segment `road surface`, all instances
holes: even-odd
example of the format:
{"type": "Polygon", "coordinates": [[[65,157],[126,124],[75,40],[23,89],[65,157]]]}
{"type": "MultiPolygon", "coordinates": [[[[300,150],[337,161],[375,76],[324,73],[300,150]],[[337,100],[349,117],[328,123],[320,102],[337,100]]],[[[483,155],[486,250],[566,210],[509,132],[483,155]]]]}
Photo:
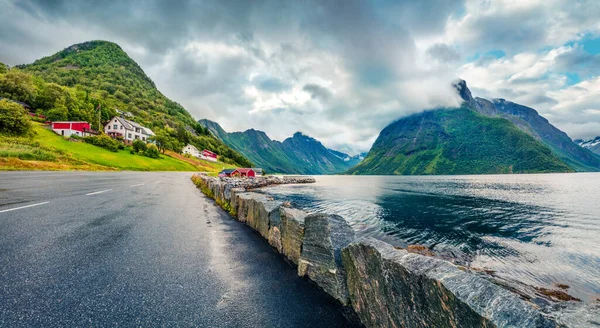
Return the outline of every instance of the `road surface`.
{"type": "Polygon", "coordinates": [[[200,193],[190,182],[191,173],[158,173],[0,172],[0,327],[68,327],[127,326],[151,327],[158,326],[234,327],[349,327],[337,305],[309,282],[298,277],[295,270],[257,234],[247,227],[231,218],[200,193]]]}

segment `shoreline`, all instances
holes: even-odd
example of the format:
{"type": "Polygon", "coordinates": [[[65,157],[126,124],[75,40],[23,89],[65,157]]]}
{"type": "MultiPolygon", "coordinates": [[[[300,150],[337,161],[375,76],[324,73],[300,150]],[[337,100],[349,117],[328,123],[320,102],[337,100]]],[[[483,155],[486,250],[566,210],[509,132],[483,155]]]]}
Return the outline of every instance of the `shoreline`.
{"type": "MultiPolygon", "coordinates": [[[[511,324],[543,327],[568,325],[579,326],[586,323],[563,313],[548,313],[515,293],[483,277],[478,273],[453,264],[443,259],[398,249],[385,242],[369,238],[356,238],[352,230],[342,218],[334,214],[310,214],[290,207],[289,203],[275,200],[263,194],[250,191],[234,181],[195,175],[193,179],[198,186],[236,219],[245,223],[258,232],[280,253],[297,265],[299,276],[306,276],[341,303],[352,307],[367,327],[377,327],[381,322],[374,325],[370,320],[375,317],[385,320],[399,320],[400,316],[412,316],[412,320],[430,322],[442,325],[450,324],[465,324],[467,320],[477,320],[500,326],[511,324]],[[457,308],[451,308],[446,317],[429,321],[426,308],[409,314],[389,313],[390,309],[403,306],[415,309],[422,305],[413,302],[398,304],[398,298],[390,298],[391,289],[398,287],[387,281],[392,286],[380,288],[385,290],[373,291],[369,281],[385,279],[383,272],[392,268],[408,271],[404,287],[393,292],[403,294],[409,285],[409,292],[434,307],[443,305],[447,296],[455,300],[457,308]],[[420,290],[422,282],[413,286],[415,277],[428,277],[428,281],[441,288],[433,296],[430,289],[420,290]],[[287,225],[298,226],[302,225],[303,231],[290,238],[287,225]],[[291,254],[281,245],[289,241],[296,242],[296,252],[291,254]],[[384,309],[370,309],[368,304],[375,302],[390,302],[384,309]],[[311,251],[326,249],[330,258],[324,258],[311,251]],[[440,277],[437,272],[443,266],[448,272],[440,277]],[[452,284],[451,279],[462,279],[464,283],[452,284]],[[504,304],[507,308],[498,307],[494,302],[504,304]],[[373,271],[380,274],[373,276],[373,271]]],[[[577,312],[579,317],[589,310],[582,306],[572,306],[569,301],[567,312],[577,312]]],[[[412,322],[393,322],[401,326],[412,322]]],[[[282,184],[283,182],[263,185],[282,184]]]]}

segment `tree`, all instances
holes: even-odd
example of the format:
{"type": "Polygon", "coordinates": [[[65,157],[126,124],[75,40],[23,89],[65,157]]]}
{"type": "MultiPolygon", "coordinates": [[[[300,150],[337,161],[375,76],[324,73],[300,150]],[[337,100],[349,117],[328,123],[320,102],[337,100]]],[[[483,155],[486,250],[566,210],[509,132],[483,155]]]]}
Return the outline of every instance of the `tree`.
{"type": "Polygon", "coordinates": [[[4,74],[8,72],[9,70],[7,65],[3,63],[0,62],[0,74],[4,74]]]}
{"type": "Polygon", "coordinates": [[[152,144],[148,144],[146,149],[143,153],[144,156],[152,158],[158,158],[160,157],[158,147],[152,144]]]}
{"type": "Polygon", "coordinates": [[[7,74],[0,75],[0,96],[2,96],[14,100],[30,103],[34,99],[35,89],[31,76],[28,74],[15,69],[13,69],[6,73],[7,74]]]}
{"type": "Polygon", "coordinates": [[[67,108],[63,105],[59,105],[46,112],[46,116],[48,120],[53,121],[65,121],[69,119],[69,112],[67,108]]]}
{"type": "Polygon", "coordinates": [[[55,108],[59,103],[64,103],[65,94],[65,90],[60,86],[54,83],[47,83],[39,92],[35,99],[35,109],[48,110],[55,108]]]}
{"type": "Polygon", "coordinates": [[[154,141],[159,150],[164,154],[166,150],[171,150],[179,152],[183,147],[178,139],[172,136],[166,131],[157,129],[155,132],[155,136],[151,137],[150,140],[154,141]]]}
{"type": "Polygon", "coordinates": [[[147,147],[145,142],[139,139],[137,139],[133,141],[132,145],[134,152],[136,152],[137,153],[146,151],[147,147]]]}
{"type": "Polygon", "coordinates": [[[0,100],[0,134],[19,136],[26,135],[32,131],[32,125],[25,109],[20,105],[14,102],[4,99],[0,100]]]}

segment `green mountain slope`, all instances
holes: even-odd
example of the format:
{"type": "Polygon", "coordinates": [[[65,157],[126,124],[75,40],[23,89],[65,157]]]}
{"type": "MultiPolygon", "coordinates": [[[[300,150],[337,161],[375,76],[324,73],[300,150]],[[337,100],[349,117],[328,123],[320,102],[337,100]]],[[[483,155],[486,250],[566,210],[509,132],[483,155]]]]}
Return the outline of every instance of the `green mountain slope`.
{"type": "Polygon", "coordinates": [[[432,174],[485,174],[508,173],[569,172],[573,170],[555,156],[546,146],[521,130],[508,120],[501,118],[490,118],[476,112],[465,104],[462,108],[432,110],[406,117],[391,124],[382,131],[365,159],[355,167],[349,170],[349,174],[400,174],[409,175],[432,174]]]}
{"type": "Polygon", "coordinates": [[[95,109],[100,105],[102,123],[106,122],[120,110],[134,115],[133,120],[152,129],[157,135],[162,136],[169,149],[178,151],[187,143],[216,152],[227,162],[244,166],[251,165],[248,160],[216,138],[196,122],[182,106],[166,97],[156,89],[155,84],[144,72],[117,44],[105,41],[91,41],[73,45],[53,55],[38,60],[31,64],[17,66],[6,73],[0,79],[0,95],[16,100],[27,102],[38,112],[45,115],[51,120],[84,120],[92,123],[94,128],[98,128],[98,115],[95,109]],[[12,88],[15,83],[22,88],[12,88]]]}
{"type": "Polygon", "coordinates": [[[490,101],[480,98],[474,98],[474,107],[482,114],[493,117],[500,117],[508,119],[521,129],[541,141],[553,151],[559,158],[577,171],[600,171],[600,156],[594,153],[590,150],[584,148],[574,142],[568,135],[551,124],[534,109],[501,99],[495,99],[490,101]]]}
{"type": "Polygon", "coordinates": [[[205,119],[198,122],[228,145],[250,159],[256,166],[261,167],[268,172],[275,173],[300,174],[334,174],[343,172],[358,163],[362,159],[358,156],[352,157],[340,152],[326,148],[318,140],[298,133],[282,142],[272,140],[263,132],[252,129],[242,132],[227,133],[218,123],[205,119]]]}

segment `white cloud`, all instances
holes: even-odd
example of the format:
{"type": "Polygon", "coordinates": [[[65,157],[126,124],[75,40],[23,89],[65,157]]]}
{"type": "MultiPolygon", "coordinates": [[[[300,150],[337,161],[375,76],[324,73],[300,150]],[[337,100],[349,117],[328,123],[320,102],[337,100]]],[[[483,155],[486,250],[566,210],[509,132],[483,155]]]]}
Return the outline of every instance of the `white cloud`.
{"type": "Polygon", "coordinates": [[[449,83],[459,77],[466,79],[475,96],[490,98],[501,97],[533,107],[572,135],[591,130],[598,118],[596,65],[600,59],[584,54],[578,42],[584,34],[600,34],[600,1],[467,0],[463,6],[460,1],[426,1],[378,4],[351,0],[343,2],[285,2],[266,0],[255,2],[183,1],[177,6],[151,1],[139,4],[108,0],[100,6],[85,2],[26,0],[17,2],[0,0],[4,34],[0,32],[0,60],[13,64],[28,62],[75,43],[93,39],[105,39],[117,42],[140,64],[164,94],[183,105],[194,117],[214,119],[230,132],[252,128],[263,130],[274,139],[281,140],[299,130],[322,141],[326,146],[354,153],[368,150],[382,128],[400,117],[432,107],[457,105],[458,100],[449,83]],[[564,72],[576,69],[586,73],[585,81],[567,88],[564,72]],[[507,57],[491,58],[484,54],[494,50],[504,51],[507,57]],[[584,59],[592,64],[578,66],[584,59]],[[578,117],[587,120],[585,128],[578,117]]]}

